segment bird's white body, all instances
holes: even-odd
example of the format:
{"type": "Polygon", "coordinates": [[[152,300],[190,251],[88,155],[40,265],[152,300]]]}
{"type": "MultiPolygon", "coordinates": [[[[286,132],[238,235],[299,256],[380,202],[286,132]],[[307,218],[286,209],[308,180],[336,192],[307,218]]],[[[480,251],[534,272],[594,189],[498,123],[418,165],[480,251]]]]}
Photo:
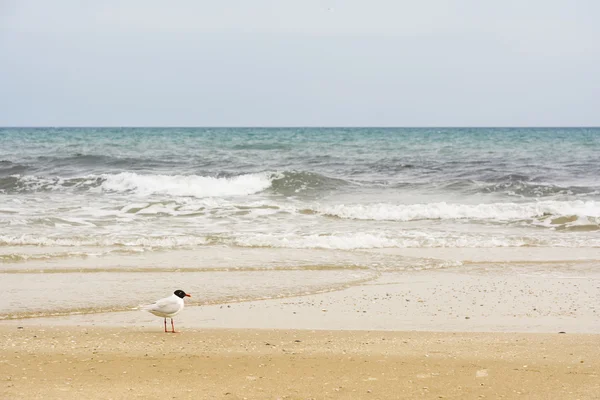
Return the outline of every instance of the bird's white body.
{"type": "Polygon", "coordinates": [[[159,300],[152,304],[144,306],[142,309],[151,313],[157,316],[165,318],[171,318],[178,314],[184,307],[184,300],[176,295],[174,293],[173,295],[159,300]]]}

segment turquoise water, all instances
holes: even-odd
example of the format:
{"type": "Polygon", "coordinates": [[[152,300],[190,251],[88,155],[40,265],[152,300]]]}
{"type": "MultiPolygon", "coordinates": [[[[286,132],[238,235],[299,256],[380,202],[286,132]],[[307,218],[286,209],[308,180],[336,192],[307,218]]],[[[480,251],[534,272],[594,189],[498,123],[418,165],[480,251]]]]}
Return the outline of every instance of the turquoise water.
{"type": "Polygon", "coordinates": [[[0,246],[114,246],[147,250],[222,245],[228,246],[349,250],[388,247],[441,247],[600,246],[600,128],[439,128],[431,129],[323,128],[247,129],[231,128],[1,128],[0,133],[0,246]]]}

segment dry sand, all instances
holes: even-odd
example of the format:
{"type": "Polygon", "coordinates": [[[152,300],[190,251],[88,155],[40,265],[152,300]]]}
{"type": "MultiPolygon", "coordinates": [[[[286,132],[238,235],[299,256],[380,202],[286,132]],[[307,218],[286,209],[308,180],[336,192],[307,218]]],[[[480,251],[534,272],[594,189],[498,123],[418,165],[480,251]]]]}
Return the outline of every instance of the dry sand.
{"type": "Polygon", "coordinates": [[[0,399],[11,399],[307,399],[494,398],[559,399],[600,399],[600,339],[598,335],[564,334],[460,333],[355,331],[188,329],[178,334],[166,334],[157,329],[139,329],[68,327],[37,327],[6,324],[0,327],[0,399]]]}

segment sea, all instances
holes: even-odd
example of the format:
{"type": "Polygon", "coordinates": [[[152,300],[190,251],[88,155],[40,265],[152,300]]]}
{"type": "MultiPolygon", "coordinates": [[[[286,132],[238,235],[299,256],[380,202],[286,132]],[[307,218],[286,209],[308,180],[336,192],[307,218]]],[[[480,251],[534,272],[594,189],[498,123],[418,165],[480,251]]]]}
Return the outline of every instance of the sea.
{"type": "Polygon", "coordinates": [[[0,128],[0,292],[0,319],[128,310],[179,288],[191,293],[194,304],[211,304],[318,293],[367,282],[388,271],[415,271],[440,268],[471,269],[505,268],[563,260],[563,265],[597,269],[600,250],[600,128],[51,128],[0,128]],[[490,254],[510,254],[504,257],[485,257],[490,254]]]}

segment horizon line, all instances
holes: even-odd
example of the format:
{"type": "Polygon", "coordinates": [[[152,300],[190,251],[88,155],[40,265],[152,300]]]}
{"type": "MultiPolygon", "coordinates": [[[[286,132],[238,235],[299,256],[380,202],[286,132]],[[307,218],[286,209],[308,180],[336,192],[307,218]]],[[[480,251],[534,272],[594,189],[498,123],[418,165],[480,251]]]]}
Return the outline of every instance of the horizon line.
{"type": "Polygon", "coordinates": [[[33,125],[29,126],[25,125],[8,125],[6,126],[0,126],[0,129],[41,129],[45,128],[66,129],[89,128],[109,129],[116,128],[133,128],[156,129],[364,129],[368,128],[373,129],[456,129],[461,128],[480,129],[484,129],[488,128],[497,129],[501,128],[512,129],[561,128],[600,128],[600,125],[525,125],[521,126],[517,125],[472,125],[474,126],[462,125],[401,126],[353,125],[349,126],[337,125],[283,125],[279,126],[249,125],[204,125],[143,125],[33,125]]]}

